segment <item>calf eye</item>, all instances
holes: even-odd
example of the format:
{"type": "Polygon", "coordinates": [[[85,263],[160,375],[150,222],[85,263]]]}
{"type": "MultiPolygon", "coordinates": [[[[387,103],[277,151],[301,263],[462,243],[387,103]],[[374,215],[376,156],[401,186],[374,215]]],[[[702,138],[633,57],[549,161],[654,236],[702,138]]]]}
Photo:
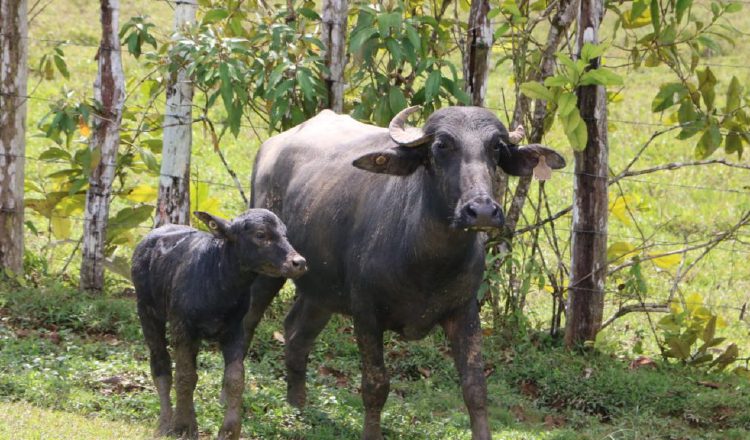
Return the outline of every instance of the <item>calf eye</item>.
{"type": "Polygon", "coordinates": [[[257,231],[255,234],[255,238],[261,240],[267,239],[266,238],[266,233],[263,231],[257,231]]]}

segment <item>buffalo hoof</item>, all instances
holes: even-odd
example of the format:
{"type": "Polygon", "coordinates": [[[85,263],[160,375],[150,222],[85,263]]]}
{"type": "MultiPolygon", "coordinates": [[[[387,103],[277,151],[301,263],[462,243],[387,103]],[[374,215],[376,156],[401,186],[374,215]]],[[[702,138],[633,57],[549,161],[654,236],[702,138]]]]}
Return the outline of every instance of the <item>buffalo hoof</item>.
{"type": "Polygon", "coordinates": [[[191,422],[183,423],[176,422],[173,427],[170,434],[180,439],[193,440],[198,440],[198,430],[197,423],[194,421],[191,422]]]}
{"type": "Polygon", "coordinates": [[[292,406],[298,409],[303,409],[306,403],[306,392],[304,388],[300,390],[289,389],[287,393],[287,402],[292,406]]]}

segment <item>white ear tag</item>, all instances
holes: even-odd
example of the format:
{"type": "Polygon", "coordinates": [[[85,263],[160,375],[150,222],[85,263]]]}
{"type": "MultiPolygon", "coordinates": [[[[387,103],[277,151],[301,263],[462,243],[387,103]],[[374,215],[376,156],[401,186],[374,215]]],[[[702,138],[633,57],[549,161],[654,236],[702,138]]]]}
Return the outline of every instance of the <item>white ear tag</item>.
{"type": "Polygon", "coordinates": [[[536,180],[545,181],[551,179],[552,175],[552,170],[546,163],[546,159],[543,155],[538,157],[538,164],[534,167],[533,171],[533,175],[536,180]]]}

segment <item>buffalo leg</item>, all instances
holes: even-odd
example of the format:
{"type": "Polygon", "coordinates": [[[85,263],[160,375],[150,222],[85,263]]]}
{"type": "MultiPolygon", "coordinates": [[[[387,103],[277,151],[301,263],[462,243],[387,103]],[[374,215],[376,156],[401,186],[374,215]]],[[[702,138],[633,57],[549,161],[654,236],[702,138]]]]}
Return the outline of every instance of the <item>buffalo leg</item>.
{"type": "Polygon", "coordinates": [[[224,397],[226,406],[224,420],[218,436],[219,439],[230,439],[234,440],[239,439],[241,428],[242,402],[242,395],[244,388],[244,369],[243,362],[245,355],[245,343],[242,328],[238,328],[232,333],[235,337],[226,342],[222,343],[222,348],[225,366],[224,373],[222,393],[224,397]]]}
{"type": "Polygon", "coordinates": [[[247,313],[244,318],[245,340],[245,351],[246,353],[252,340],[257,326],[262,318],[266,310],[284,284],[286,280],[285,278],[275,278],[259,275],[252,284],[250,296],[250,305],[247,313]]]}
{"type": "Polygon", "coordinates": [[[464,400],[470,416],[472,435],[472,440],[489,440],[491,436],[489,428],[487,413],[487,391],[484,373],[484,365],[481,352],[481,342],[482,336],[477,301],[472,301],[468,305],[447,318],[441,323],[450,343],[455,365],[458,371],[464,400]]]}
{"type": "Polygon", "coordinates": [[[315,340],[330,319],[331,313],[305,300],[303,295],[299,295],[292,307],[285,320],[285,360],[287,371],[287,401],[293,406],[301,408],[305,405],[306,397],[306,372],[309,354],[315,340]]]}
{"type": "Polygon", "coordinates": [[[173,334],[176,335],[174,345],[176,367],[175,372],[176,405],[173,423],[173,433],[184,438],[198,438],[198,433],[193,398],[194,390],[197,382],[196,359],[200,340],[191,338],[173,329],[173,334]]]}
{"type": "Polygon", "coordinates": [[[156,433],[157,436],[165,436],[169,431],[171,426],[172,416],[172,409],[170,395],[172,382],[171,359],[167,348],[166,331],[166,322],[153,316],[139,303],[138,311],[145,340],[149,349],[151,374],[159,396],[160,404],[160,412],[158,426],[156,433]]]}
{"type": "Polygon", "coordinates": [[[383,351],[383,332],[376,324],[371,310],[354,315],[354,326],[362,364],[362,378],[361,387],[365,413],[364,428],[362,436],[362,440],[379,440],[383,438],[381,428],[381,417],[382,409],[387,399],[390,387],[388,374],[384,364],[383,351]]]}

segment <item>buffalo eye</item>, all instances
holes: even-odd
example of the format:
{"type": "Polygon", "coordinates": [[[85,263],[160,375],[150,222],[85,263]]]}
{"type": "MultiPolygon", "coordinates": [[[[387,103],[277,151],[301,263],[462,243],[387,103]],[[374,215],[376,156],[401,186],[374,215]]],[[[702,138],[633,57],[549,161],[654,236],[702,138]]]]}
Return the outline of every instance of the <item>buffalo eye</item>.
{"type": "Polygon", "coordinates": [[[266,231],[257,231],[255,234],[255,238],[259,240],[265,240],[267,236],[265,232],[266,231]]]}

